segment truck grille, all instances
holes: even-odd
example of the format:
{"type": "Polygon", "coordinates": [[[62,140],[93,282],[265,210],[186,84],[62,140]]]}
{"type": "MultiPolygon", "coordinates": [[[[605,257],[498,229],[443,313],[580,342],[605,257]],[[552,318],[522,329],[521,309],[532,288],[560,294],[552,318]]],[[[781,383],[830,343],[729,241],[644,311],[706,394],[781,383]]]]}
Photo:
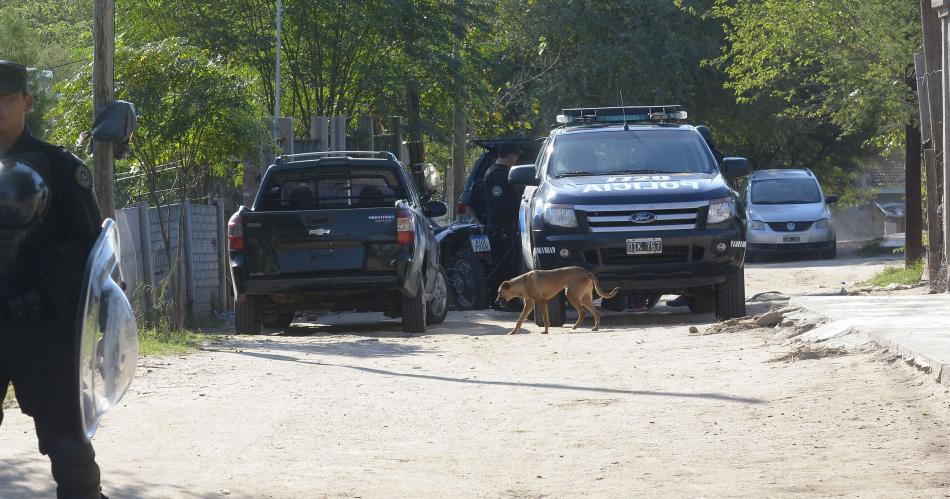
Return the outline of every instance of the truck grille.
{"type": "Polygon", "coordinates": [[[638,232],[672,230],[688,230],[695,229],[698,222],[700,210],[708,206],[708,201],[697,201],[699,202],[671,203],[644,205],[575,205],[575,211],[584,212],[591,231],[597,233],[622,232],[638,232]],[[640,220],[635,222],[639,215],[640,220]]]}
{"type": "Polygon", "coordinates": [[[807,230],[810,228],[813,222],[807,221],[802,221],[798,222],[770,222],[768,224],[773,231],[780,232],[799,232],[807,230]]]}

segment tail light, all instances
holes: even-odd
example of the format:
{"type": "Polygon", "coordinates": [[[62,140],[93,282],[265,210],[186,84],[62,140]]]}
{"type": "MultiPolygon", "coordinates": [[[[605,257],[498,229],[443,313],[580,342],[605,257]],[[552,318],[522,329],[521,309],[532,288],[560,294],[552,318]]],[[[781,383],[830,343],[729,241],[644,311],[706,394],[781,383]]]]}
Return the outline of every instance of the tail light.
{"type": "Polygon", "coordinates": [[[240,212],[236,212],[230,219],[228,223],[228,248],[232,251],[243,251],[244,247],[243,228],[243,219],[240,212]]]}
{"type": "Polygon", "coordinates": [[[459,202],[457,208],[457,215],[466,215],[467,213],[467,205],[463,202],[459,202]]]}
{"type": "Polygon", "coordinates": [[[414,230],[414,218],[411,211],[403,209],[397,210],[397,244],[402,245],[410,245],[414,244],[415,231],[414,230]]]}

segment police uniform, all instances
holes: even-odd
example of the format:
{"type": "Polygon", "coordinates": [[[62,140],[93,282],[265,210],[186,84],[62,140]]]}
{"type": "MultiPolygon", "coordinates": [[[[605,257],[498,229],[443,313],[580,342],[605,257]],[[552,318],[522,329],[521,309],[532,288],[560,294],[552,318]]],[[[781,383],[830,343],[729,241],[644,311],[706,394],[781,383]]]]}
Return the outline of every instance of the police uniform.
{"type": "MultiPolygon", "coordinates": [[[[92,177],[85,165],[65,149],[45,143],[25,130],[13,146],[0,157],[0,228],[0,332],[0,400],[4,399],[9,384],[13,385],[21,411],[33,418],[41,452],[50,458],[59,498],[101,498],[99,470],[92,447],[82,433],[78,402],[76,335],[79,303],[86,260],[98,236],[103,218],[92,191],[92,177]],[[36,211],[28,227],[15,218],[16,213],[29,213],[34,207],[36,211]],[[22,191],[26,188],[36,190],[29,199],[36,200],[24,206],[22,191]],[[23,181],[36,178],[35,186],[23,181]]],[[[7,63],[0,62],[0,82],[9,85],[10,73],[7,63]]],[[[25,91],[25,72],[22,83],[25,91]]]]}
{"type": "Polygon", "coordinates": [[[514,276],[516,272],[514,265],[516,256],[515,245],[517,233],[517,221],[522,191],[520,187],[511,185],[508,181],[510,166],[497,162],[490,166],[484,177],[484,189],[486,201],[486,228],[491,242],[494,271],[489,277],[490,303],[494,303],[494,295],[501,282],[514,276]]]}

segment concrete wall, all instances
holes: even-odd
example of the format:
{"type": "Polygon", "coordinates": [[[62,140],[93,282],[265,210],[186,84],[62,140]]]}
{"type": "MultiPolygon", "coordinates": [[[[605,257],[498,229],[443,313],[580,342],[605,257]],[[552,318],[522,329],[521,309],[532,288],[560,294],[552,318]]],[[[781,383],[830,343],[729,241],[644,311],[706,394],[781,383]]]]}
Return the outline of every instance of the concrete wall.
{"type": "Polygon", "coordinates": [[[227,293],[225,266],[221,250],[226,244],[224,227],[219,227],[224,221],[217,205],[189,205],[183,210],[180,205],[171,205],[158,208],[135,207],[117,211],[117,216],[120,232],[120,243],[122,254],[121,268],[127,285],[127,292],[132,299],[135,292],[151,285],[157,289],[164,285],[178,256],[179,244],[184,243],[185,260],[181,263],[191,310],[194,318],[207,318],[224,308],[228,301],[221,293],[227,293]],[[188,214],[185,226],[185,235],[180,238],[179,221],[183,212],[188,214]],[[167,253],[160,223],[160,218],[169,236],[169,248],[167,253]],[[143,237],[140,219],[148,219],[147,240],[143,237]],[[147,208],[147,216],[139,212],[147,208]],[[151,258],[144,258],[147,251],[151,258]]]}

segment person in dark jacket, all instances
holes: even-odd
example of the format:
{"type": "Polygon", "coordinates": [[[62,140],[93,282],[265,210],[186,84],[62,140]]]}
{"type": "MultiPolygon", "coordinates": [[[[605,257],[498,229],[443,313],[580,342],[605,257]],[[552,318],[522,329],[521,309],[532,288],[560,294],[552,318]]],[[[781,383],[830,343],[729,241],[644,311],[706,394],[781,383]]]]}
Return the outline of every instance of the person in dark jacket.
{"type": "Polygon", "coordinates": [[[516,144],[507,142],[500,145],[497,158],[484,175],[484,190],[486,210],[486,228],[492,248],[493,270],[489,277],[490,303],[497,308],[494,298],[494,294],[501,282],[514,276],[516,270],[514,265],[516,256],[517,220],[523,188],[509,184],[508,175],[511,167],[517,164],[520,157],[520,150],[516,144]]]}
{"type": "Polygon", "coordinates": [[[77,318],[86,260],[99,234],[103,218],[92,191],[92,175],[81,161],[61,147],[51,145],[34,137],[25,126],[25,115],[32,109],[33,99],[28,90],[26,67],[9,61],[0,61],[0,401],[4,400],[9,384],[13,385],[20,410],[33,418],[40,452],[50,458],[58,498],[101,498],[100,473],[92,446],[83,433],[79,411],[78,379],[76,369],[77,318]]]}

